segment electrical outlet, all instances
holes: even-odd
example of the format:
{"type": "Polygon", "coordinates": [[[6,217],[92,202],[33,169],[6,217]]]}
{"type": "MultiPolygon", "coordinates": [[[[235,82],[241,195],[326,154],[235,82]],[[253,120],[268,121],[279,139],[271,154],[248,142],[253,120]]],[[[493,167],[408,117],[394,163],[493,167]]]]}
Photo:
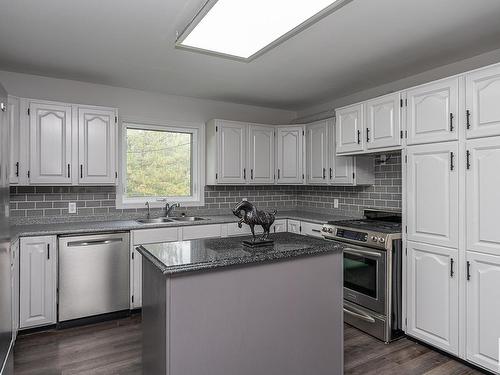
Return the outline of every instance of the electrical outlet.
{"type": "Polygon", "coordinates": [[[339,200],[338,199],[334,199],[334,208],[339,208],[339,200]]]}
{"type": "Polygon", "coordinates": [[[76,213],[76,203],[74,202],[69,202],[68,207],[68,211],[71,215],[72,214],[76,213]]]}

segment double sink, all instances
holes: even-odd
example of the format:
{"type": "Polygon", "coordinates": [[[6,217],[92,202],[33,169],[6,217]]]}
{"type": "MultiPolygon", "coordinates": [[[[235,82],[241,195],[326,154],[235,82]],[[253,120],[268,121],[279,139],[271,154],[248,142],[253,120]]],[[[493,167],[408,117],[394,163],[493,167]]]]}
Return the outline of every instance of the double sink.
{"type": "Polygon", "coordinates": [[[163,217],[155,218],[137,219],[136,221],[141,224],[155,224],[164,223],[185,222],[194,222],[196,221],[207,220],[201,217],[189,216],[181,216],[179,217],[163,217]]]}

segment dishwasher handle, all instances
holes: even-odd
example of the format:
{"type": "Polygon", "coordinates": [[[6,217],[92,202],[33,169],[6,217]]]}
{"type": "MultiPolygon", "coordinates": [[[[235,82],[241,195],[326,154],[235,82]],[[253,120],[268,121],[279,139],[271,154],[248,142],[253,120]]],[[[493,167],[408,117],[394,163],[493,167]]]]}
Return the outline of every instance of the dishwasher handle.
{"type": "Polygon", "coordinates": [[[121,238],[108,238],[110,239],[96,240],[90,240],[76,241],[68,242],[67,245],[69,247],[80,247],[87,246],[100,245],[109,244],[115,242],[121,242],[124,240],[121,238]]]}

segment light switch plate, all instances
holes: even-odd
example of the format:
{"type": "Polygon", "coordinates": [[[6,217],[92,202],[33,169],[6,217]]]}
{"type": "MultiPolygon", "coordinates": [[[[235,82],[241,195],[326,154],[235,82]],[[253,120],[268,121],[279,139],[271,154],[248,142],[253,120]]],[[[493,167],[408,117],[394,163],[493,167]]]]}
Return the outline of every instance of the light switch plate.
{"type": "Polygon", "coordinates": [[[338,199],[334,199],[334,208],[339,208],[339,200],[338,199]]]}
{"type": "Polygon", "coordinates": [[[74,202],[69,202],[68,207],[68,211],[70,214],[75,213],[76,213],[76,203],[74,202]]]}

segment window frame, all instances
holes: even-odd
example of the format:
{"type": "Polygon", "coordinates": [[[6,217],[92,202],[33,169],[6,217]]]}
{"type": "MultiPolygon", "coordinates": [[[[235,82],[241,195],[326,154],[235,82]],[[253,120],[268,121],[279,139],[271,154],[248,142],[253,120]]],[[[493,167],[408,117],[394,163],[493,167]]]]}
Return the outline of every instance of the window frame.
{"type": "Polygon", "coordinates": [[[150,202],[151,208],[163,208],[168,201],[170,203],[177,202],[186,207],[199,206],[204,206],[204,182],[205,170],[203,160],[205,149],[205,130],[204,124],[173,121],[160,122],[129,119],[124,118],[121,122],[119,129],[120,131],[120,165],[119,182],[116,197],[116,209],[127,209],[144,208],[147,201],[150,202]],[[127,146],[126,133],[127,128],[156,131],[166,131],[188,133],[192,134],[192,195],[189,197],[140,197],[130,198],[126,196],[127,176],[127,146]]]}

